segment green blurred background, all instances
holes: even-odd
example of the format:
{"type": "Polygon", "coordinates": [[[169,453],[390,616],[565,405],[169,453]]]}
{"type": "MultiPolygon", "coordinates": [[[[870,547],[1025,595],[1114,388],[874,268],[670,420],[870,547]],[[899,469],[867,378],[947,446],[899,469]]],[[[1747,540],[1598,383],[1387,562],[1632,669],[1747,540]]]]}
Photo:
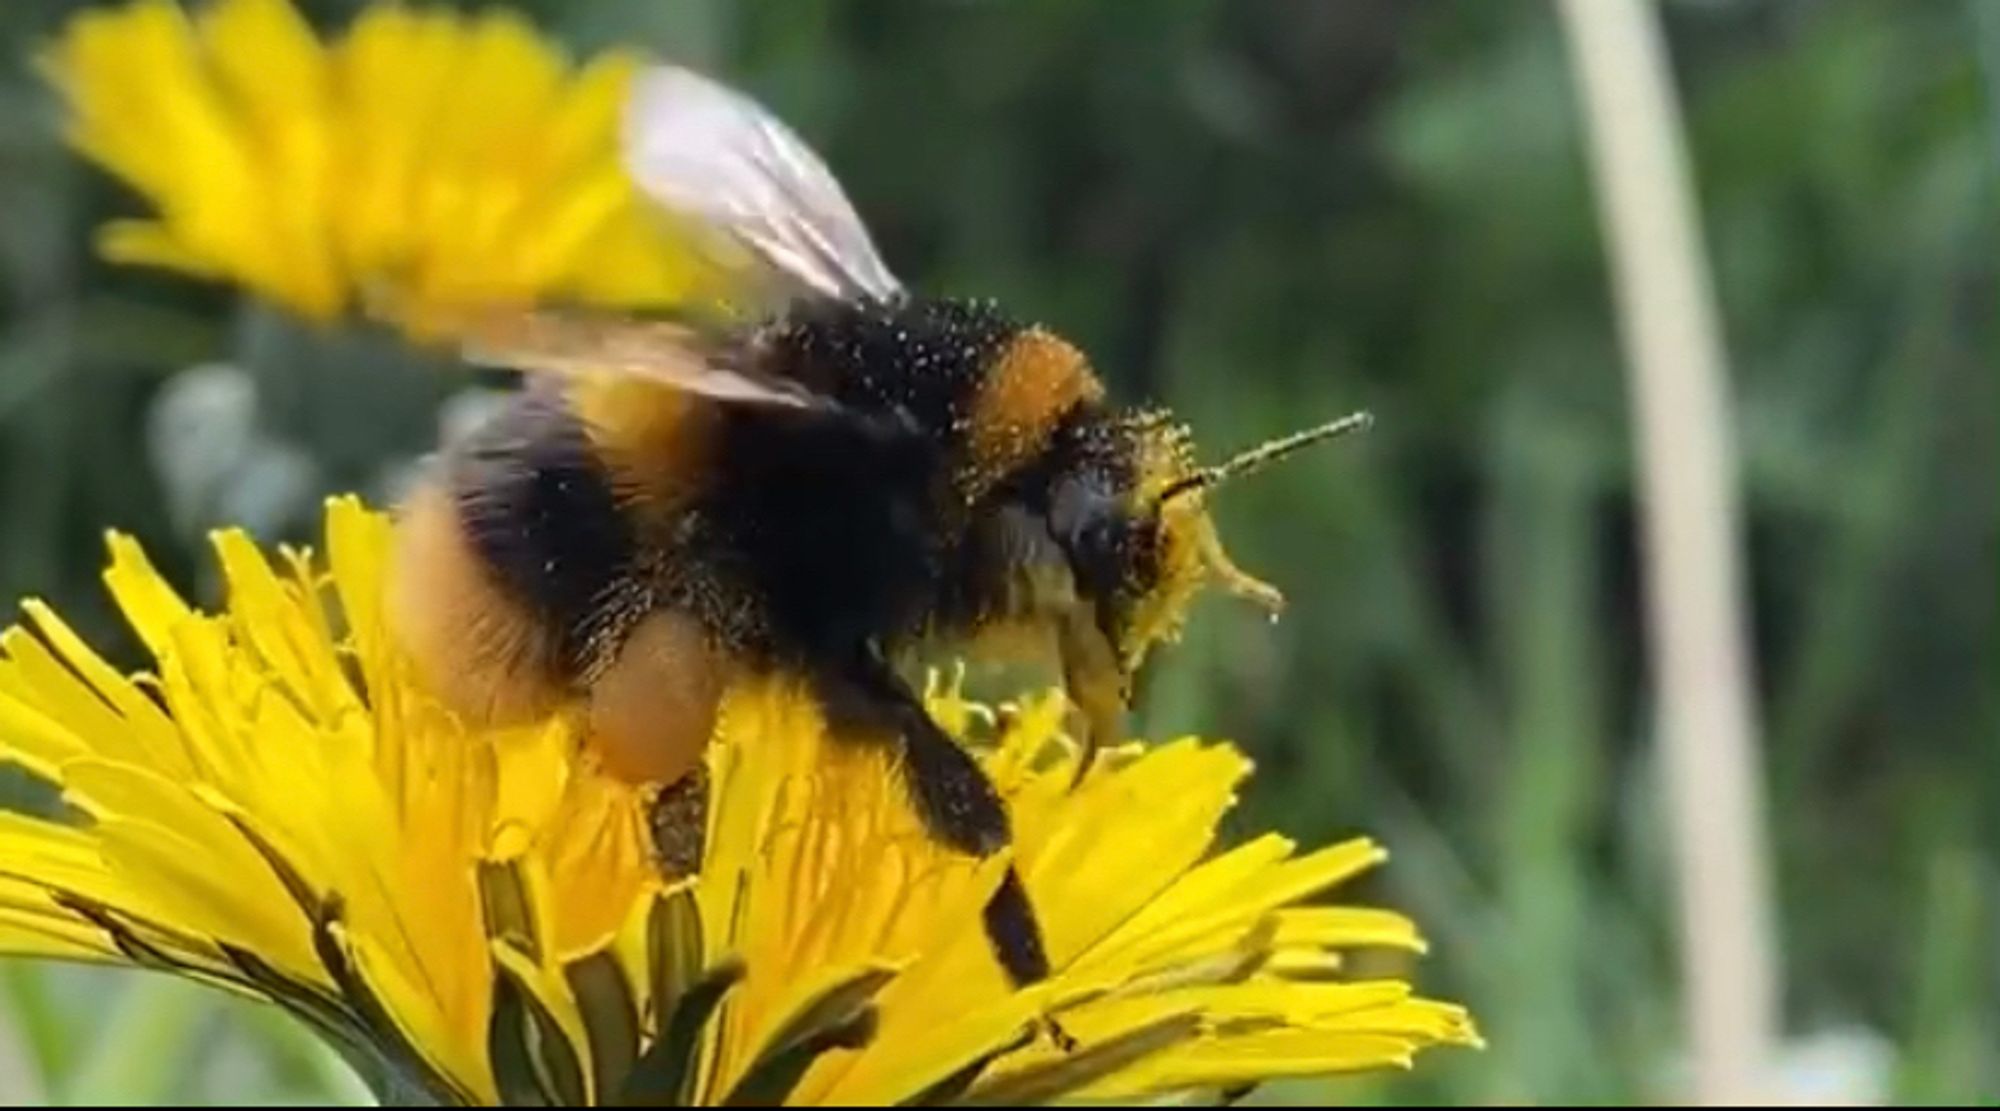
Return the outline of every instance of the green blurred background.
{"type": "MultiPolygon", "coordinates": [[[[1213,452],[1363,405],[1381,418],[1374,433],[1230,490],[1218,510],[1237,558],[1292,595],[1283,624],[1215,600],[1150,676],[1140,725],[1237,738],[1261,764],[1234,826],[1278,827],[1315,841],[1369,831],[1396,854],[1357,894],[1412,911],[1435,942],[1418,983],[1474,1007],[1492,1048],[1431,1055],[1413,1077],[1267,1088],[1256,1100],[1510,1103],[1673,1100],[1684,1071],[1672,881],[1647,685],[1628,399],[1572,72],[1554,5],[1543,0],[1156,0],[1150,3],[525,0],[517,5],[579,50],[632,42],[711,66],[763,97],[826,152],[904,278],[932,291],[995,296],[1079,340],[1122,395],[1159,397],[1187,413],[1213,452]]],[[[1685,0],[1664,3],[1735,388],[1784,1007],[1783,1077],[1799,1097],[1909,1102],[2000,1099],[2000,698],[1996,698],[1996,414],[2000,1],[1685,0]]],[[[102,643],[120,643],[97,579],[106,527],[135,531],[191,589],[205,589],[203,530],[229,521],[272,539],[303,535],[327,490],[387,495],[410,460],[478,402],[378,341],[309,334],[211,287],[105,265],[89,253],[90,229],[135,202],[57,142],[54,105],[25,60],[79,3],[7,0],[0,21],[0,596],[46,596],[102,643]]],[[[0,1101],[301,1102],[361,1096],[308,1040],[273,1017],[169,981],[0,964],[0,1101]]],[[[304,3],[332,27],[357,3],[304,3]]],[[[35,785],[13,780],[7,797],[34,806],[35,785]]]]}

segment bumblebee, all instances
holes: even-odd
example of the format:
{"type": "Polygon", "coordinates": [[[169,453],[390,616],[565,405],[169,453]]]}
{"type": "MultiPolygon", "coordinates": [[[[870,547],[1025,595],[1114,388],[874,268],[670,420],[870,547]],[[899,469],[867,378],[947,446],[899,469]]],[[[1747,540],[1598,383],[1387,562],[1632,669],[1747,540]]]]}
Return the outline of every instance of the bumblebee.
{"type": "MultiPolygon", "coordinates": [[[[689,70],[667,64],[641,73],[628,100],[623,145],[631,180],[729,279],[730,298],[669,315],[610,317],[538,307],[484,319],[468,331],[468,357],[526,373],[497,416],[443,453],[398,511],[391,625],[438,691],[466,719],[492,725],[576,712],[608,768],[684,808],[725,687],[740,675],[781,671],[810,684],[835,735],[892,747],[923,826],[952,849],[984,857],[1008,844],[1008,816],[978,764],[932,720],[908,679],[912,663],[941,648],[972,657],[1045,659],[1060,668],[1086,754],[1117,736],[1135,676],[1153,645],[1174,635],[1193,594],[1209,580],[1276,611],[1280,595],[1230,562],[1204,508],[1204,494],[1223,479],[1366,421],[1361,415],[1309,430],[1208,468],[1196,464],[1186,432],[1164,412],[1114,406],[1086,357],[1067,341],[988,302],[930,298],[907,291],[882,262],[854,208],[816,154],[756,102],[689,70]]],[[[1017,875],[1009,875],[987,908],[985,926],[999,962],[1017,984],[1048,974],[1041,932],[1017,875]]],[[[694,852],[664,846],[675,868],[692,868],[694,852]]]]}

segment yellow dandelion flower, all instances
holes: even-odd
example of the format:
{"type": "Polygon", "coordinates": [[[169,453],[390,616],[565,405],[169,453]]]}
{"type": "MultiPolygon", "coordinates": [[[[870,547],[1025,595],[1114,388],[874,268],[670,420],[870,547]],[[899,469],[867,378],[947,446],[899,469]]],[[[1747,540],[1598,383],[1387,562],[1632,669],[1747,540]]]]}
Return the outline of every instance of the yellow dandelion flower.
{"type": "Polygon", "coordinates": [[[329,503],[324,561],[293,551],[274,564],[237,531],[215,538],[229,593],[221,613],[202,613],[178,597],[131,541],[114,538],[106,583],[155,662],[143,675],[119,673],[44,605],[0,637],[0,756],[60,785],[73,813],[61,820],[0,813],[0,952],[163,969],[278,1004],[338,1046],[386,1099],[478,1103],[869,1103],[1120,1098],[1251,1083],[1265,1078],[1408,1065],[1419,1049],[1477,1039],[1461,1008],[1415,997],[1407,982],[1345,978],[1338,958],[1350,948],[1420,949],[1416,928],[1393,912],[1306,902],[1382,858],[1366,840],[1306,852],[1274,835],[1217,853],[1213,833],[1248,765],[1231,747],[1189,739],[1116,753],[1073,791],[1057,695],[1039,695],[995,713],[938,689],[929,698],[941,721],[979,749],[1013,814],[1024,881],[1044,917],[1055,974],[1026,991],[1010,988],[976,924],[1007,860],[977,861],[942,850],[923,834],[880,755],[829,741],[813,700],[777,679],[748,682],[728,694],[709,760],[709,823],[700,873],[670,884],[652,864],[646,798],[589,766],[564,722],[476,735],[441,710],[385,636],[381,611],[390,522],[347,498],[329,503]],[[1042,1034],[1053,1015],[1073,1044],[1042,1034]]]}
{"type": "Polygon", "coordinates": [[[433,332],[465,310],[555,297],[608,306],[647,306],[685,301],[706,280],[695,257],[659,214],[645,206],[617,162],[617,122],[637,59],[611,52],[576,68],[518,16],[498,11],[476,15],[372,5],[335,41],[323,44],[287,0],[216,0],[194,18],[170,0],[138,0],[127,7],[84,12],[46,53],[43,66],[67,104],[71,141],[155,206],[154,218],[113,222],[101,231],[100,248],[114,260],[154,265],[233,283],[318,321],[365,304],[418,334],[433,332]]]}

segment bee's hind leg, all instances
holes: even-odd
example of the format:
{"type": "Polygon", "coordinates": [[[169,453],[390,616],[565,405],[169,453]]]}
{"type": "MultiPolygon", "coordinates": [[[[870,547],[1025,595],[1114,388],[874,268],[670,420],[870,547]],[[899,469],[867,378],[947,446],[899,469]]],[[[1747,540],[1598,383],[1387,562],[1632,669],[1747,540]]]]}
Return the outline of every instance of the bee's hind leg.
{"type": "MultiPolygon", "coordinates": [[[[976,761],[934,721],[921,701],[878,654],[869,651],[839,673],[823,676],[819,685],[837,733],[891,734],[901,747],[901,767],[918,814],[933,836],[956,850],[982,858],[1004,848],[1012,840],[1007,815],[999,795],[976,761]]],[[[1002,966],[1017,987],[1047,979],[1050,969],[1040,926],[1017,871],[1011,868],[984,910],[984,926],[1002,966]]]]}

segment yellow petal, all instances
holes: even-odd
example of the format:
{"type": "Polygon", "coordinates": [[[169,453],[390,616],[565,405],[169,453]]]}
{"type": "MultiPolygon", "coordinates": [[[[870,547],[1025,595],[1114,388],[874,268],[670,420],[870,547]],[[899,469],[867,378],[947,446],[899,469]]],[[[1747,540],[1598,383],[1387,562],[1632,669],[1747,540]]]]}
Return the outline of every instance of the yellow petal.
{"type": "Polygon", "coordinates": [[[165,650],[175,630],[192,616],[192,611],[174,590],[161,578],[137,543],[129,537],[113,533],[109,539],[112,560],[103,577],[121,613],[151,652],[157,655],[165,650]]]}

